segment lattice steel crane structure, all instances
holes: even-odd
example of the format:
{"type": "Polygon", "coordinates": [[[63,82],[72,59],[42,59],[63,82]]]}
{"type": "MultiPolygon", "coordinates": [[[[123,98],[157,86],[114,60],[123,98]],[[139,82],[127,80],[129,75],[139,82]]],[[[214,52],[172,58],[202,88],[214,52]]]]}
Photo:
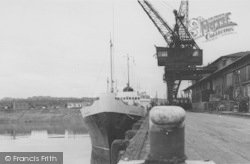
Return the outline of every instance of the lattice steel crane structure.
{"type": "Polygon", "coordinates": [[[200,74],[209,73],[215,70],[207,69],[204,67],[197,67],[198,65],[202,65],[203,61],[202,56],[203,58],[202,50],[198,46],[192,37],[188,30],[188,1],[182,0],[180,8],[178,13],[176,9],[173,12],[175,16],[175,24],[173,29],[171,28],[150,3],[146,0],[138,0],[138,2],[154,24],[163,37],[167,44],[167,47],[156,47],[158,63],[158,66],[165,66],[165,71],[163,79],[167,84],[167,91],[169,104],[173,104],[173,99],[177,97],[179,87],[182,80],[197,80],[200,76],[200,74]]]}

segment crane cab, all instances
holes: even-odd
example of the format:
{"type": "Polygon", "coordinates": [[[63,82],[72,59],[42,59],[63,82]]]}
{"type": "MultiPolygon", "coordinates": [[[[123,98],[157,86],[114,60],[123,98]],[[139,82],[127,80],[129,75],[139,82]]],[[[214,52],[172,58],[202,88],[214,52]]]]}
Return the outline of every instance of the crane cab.
{"type": "Polygon", "coordinates": [[[156,47],[158,63],[158,66],[175,65],[188,65],[186,66],[193,65],[202,65],[203,63],[203,54],[201,49],[185,48],[172,48],[160,47],[156,47]]]}

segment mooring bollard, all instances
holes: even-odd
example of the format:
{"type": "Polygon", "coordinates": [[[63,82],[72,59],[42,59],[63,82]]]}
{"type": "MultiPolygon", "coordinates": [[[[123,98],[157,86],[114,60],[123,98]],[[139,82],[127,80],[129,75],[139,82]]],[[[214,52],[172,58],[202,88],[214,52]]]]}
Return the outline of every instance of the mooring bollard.
{"type": "Polygon", "coordinates": [[[156,106],[151,109],[149,116],[149,150],[147,158],[143,159],[129,160],[129,157],[122,160],[117,164],[216,164],[212,161],[208,160],[186,160],[187,158],[185,154],[185,126],[184,122],[185,118],[185,113],[184,109],[178,106],[156,106]]]}
{"type": "Polygon", "coordinates": [[[145,164],[173,164],[184,164],[186,159],[185,152],[184,122],[185,116],[185,110],[178,106],[157,106],[152,108],[149,115],[150,119],[149,118],[150,124],[149,131],[150,149],[149,154],[145,162],[145,164]]]}

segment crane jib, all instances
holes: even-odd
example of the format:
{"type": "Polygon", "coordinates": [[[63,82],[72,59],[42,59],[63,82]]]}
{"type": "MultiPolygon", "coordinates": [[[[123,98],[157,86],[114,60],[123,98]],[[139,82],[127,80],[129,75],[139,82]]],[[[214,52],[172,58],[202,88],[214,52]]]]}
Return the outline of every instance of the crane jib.
{"type": "Polygon", "coordinates": [[[176,23],[174,27],[174,29],[171,29],[169,25],[167,23],[160,15],[150,3],[146,0],[138,0],[138,2],[149,17],[156,27],[163,37],[166,42],[167,42],[168,46],[172,48],[177,47],[183,48],[184,47],[192,47],[196,49],[199,49],[198,45],[197,45],[186,27],[183,22],[183,16],[179,15],[175,9],[174,12],[176,20],[176,23]]]}

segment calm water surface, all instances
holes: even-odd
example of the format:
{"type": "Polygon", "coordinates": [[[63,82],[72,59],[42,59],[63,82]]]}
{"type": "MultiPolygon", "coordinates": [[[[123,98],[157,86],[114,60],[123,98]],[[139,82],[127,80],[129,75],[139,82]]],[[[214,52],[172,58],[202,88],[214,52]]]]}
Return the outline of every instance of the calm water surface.
{"type": "Polygon", "coordinates": [[[87,132],[82,124],[74,123],[75,124],[67,123],[0,123],[0,152],[63,152],[64,160],[64,164],[89,164],[91,155],[91,145],[89,136],[87,132]]]}

